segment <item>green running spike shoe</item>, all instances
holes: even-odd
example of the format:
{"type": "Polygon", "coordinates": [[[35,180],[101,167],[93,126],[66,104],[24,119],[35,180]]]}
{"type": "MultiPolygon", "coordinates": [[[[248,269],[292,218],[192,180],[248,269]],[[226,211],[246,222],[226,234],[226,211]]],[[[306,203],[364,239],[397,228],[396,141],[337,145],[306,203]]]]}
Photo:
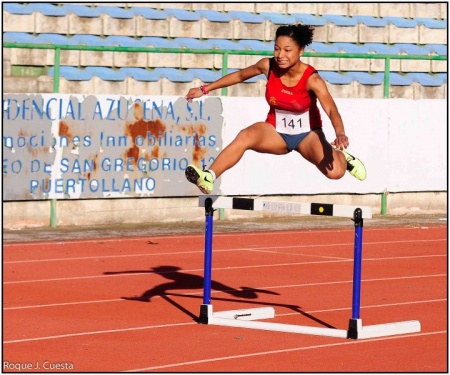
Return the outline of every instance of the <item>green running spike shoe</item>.
{"type": "Polygon", "coordinates": [[[188,181],[194,184],[199,188],[202,193],[207,194],[211,194],[213,190],[214,186],[213,179],[212,175],[207,171],[201,170],[194,165],[189,165],[185,171],[185,175],[188,181]]]}
{"type": "Polygon", "coordinates": [[[358,180],[362,181],[366,179],[366,169],[363,163],[357,158],[356,158],[344,150],[341,150],[345,156],[347,163],[347,169],[351,175],[358,179],[358,180]]]}

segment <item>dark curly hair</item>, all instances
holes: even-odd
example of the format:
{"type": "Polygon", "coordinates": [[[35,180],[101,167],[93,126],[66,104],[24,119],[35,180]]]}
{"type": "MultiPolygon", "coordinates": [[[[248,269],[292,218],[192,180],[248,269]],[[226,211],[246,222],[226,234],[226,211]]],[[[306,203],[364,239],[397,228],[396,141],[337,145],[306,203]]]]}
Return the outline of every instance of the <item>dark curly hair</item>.
{"type": "Polygon", "coordinates": [[[277,29],[275,39],[281,36],[286,36],[291,38],[298,44],[300,48],[302,48],[312,43],[313,40],[314,28],[313,26],[302,24],[293,25],[281,26],[277,29]]]}

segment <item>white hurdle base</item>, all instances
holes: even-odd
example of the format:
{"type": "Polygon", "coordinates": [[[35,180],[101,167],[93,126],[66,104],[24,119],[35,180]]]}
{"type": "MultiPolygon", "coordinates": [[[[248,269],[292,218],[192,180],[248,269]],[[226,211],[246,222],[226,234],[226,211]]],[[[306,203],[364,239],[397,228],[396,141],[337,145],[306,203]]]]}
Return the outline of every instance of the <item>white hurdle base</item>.
{"type": "Polygon", "coordinates": [[[349,334],[349,338],[362,339],[381,337],[413,333],[421,332],[421,325],[419,321],[407,321],[374,325],[366,326],[362,326],[362,319],[351,319],[350,322],[349,334]]]}
{"type": "Polygon", "coordinates": [[[287,324],[266,322],[258,321],[258,319],[269,319],[275,317],[275,310],[271,307],[213,312],[213,305],[202,305],[202,309],[207,317],[202,323],[213,325],[253,329],[283,332],[331,337],[340,338],[364,339],[420,332],[421,328],[419,321],[410,321],[382,324],[363,327],[361,319],[351,320],[348,330],[287,324]]]}
{"type": "Polygon", "coordinates": [[[249,309],[233,310],[218,312],[212,314],[212,318],[238,320],[242,321],[243,320],[248,321],[253,320],[275,318],[275,312],[274,308],[270,307],[264,307],[262,308],[255,308],[249,309]]]}

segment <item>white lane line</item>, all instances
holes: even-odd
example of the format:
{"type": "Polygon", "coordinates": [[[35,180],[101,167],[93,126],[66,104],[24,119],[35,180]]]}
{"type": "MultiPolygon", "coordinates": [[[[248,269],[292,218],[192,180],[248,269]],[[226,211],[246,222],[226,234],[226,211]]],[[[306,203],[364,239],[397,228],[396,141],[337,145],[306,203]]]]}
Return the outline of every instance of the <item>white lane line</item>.
{"type": "MultiPolygon", "coordinates": [[[[205,252],[203,250],[198,250],[174,252],[167,252],[131,254],[110,255],[92,256],[80,257],[60,258],[38,259],[31,259],[12,261],[4,261],[3,264],[18,264],[22,263],[45,262],[64,261],[83,260],[116,258],[149,257],[168,255],[201,254],[205,252]]],[[[266,246],[258,248],[241,247],[226,249],[214,249],[214,253],[221,252],[244,251],[264,251],[289,249],[304,248],[319,248],[326,247],[349,246],[355,245],[352,241],[345,243],[316,244],[302,245],[274,246],[266,246]]],[[[390,244],[432,242],[437,242],[448,241],[444,237],[443,239],[421,240],[409,240],[387,241],[364,242],[363,246],[386,244],[390,244]]]]}
{"type": "MultiPolygon", "coordinates": [[[[173,323],[156,325],[137,327],[124,328],[116,329],[92,331],[81,332],[37,337],[3,341],[4,344],[13,344],[18,343],[40,341],[73,337],[87,336],[92,335],[127,332],[143,330],[175,327],[182,326],[193,325],[199,323],[193,322],[186,322],[182,323],[173,323]]],[[[398,305],[427,303],[439,301],[445,301],[445,299],[441,300],[417,301],[403,303],[399,303],[398,305]]],[[[384,305],[364,306],[363,305],[362,309],[374,308],[378,307],[391,306],[395,306],[398,304],[388,304],[384,305]]],[[[329,312],[345,310],[351,310],[348,308],[337,308],[333,309],[323,310],[323,312],[329,312]]],[[[308,311],[305,313],[314,313],[321,312],[321,310],[313,311],[308,311]]],[[[280,314],[276,316],[291,315],[289,314],[280,314]]]]}
{"type": "MultiPolygon", "coordinates": [[[[59,303],[40,305],[19,306],[11,307],[3,307],[3,311],[9,310],[30,309],[47,307],[68,306],[72,305],[96,303],[103,303],[125,301],[124,299],[108,299],[106,300],[99,300],[87,301],[73,302],[59,303]]],[[[302,287],[332,285],[353,283],[353,280],[343,280],[345,281],[323,282],[296,284],[272,286],[261,286],[255,289],[274,290],[286,288],[295,288],[302,287]]],[[[420,279],[434,277],[446,277],[448,274],[435,274],[431,275],[423,275],[400,277],[362,280],[363,283],[382,281],[392,281],[410,279],[420,279]]],[[[204,291],[198,291],[196,292],[189,292],[179,293],[180,296],[191,296],[202,295],[204,291]]],[[[212,294],[225,293],[229,290],[222,290],[220,291],[212,290],[212,294]]],[[[173,293],[167,292],[166,295],[173,295],[173,293]]],[[[152,296],[156,298],[161,296],[152,296]]]]}
{"type": "MultiPolygon", "coordinates": [[[[28,283],[64,281],[74,280],[93,279],[113,277],[147,276],[154,274],[174,273],[174,271],[159,272],[147,271],[143,270],[142,272],[136,272],[100,275],[79,276],[59,278],[37,279],[10,281],[4,281],[3,285],[21,284],[28,283]]],[[[213,271],[224,270],[249,269],[275,267],[279,267],[303,265],[318,264],[341,263],[348,263],[353,261],[353,259],[350,258],[346,259],[340,259],[315,261],[299,262],[281,263],[257,265],[226,267],[216,267],[212,269],[213,271]]],[[[446,253],[442,255],[436,254],[432,255],[423,255],[417,256],[395,257],[373,258],[365,258],[364,262],[373,261],[400,260],[420,259],[438,257],[447,257],[446,253]]],[[[181,270],[178,273],[199,272],[203,271],[203,268],[199,269],[181,270]]]]}
{"type": "Polygon", "coordinates": [[[331,347],[347,345],[359,345],[376,341],[382,341],[406,338],[427,336],[431,335],[446,334],[448,331],[435,331],[433,332],[429,332],[395,336],[391,336],[369,339],[360,340],[342,341],[334,343],[307,346],[285,349],[260,352],[245,354],[220,357],[209,358],[201,360],[173,363],[164,365],[147,367],[138,369],[124,370],[124,372],[141,372],[169,368],[200,364],[221,361],[225,361],[246,358],[262,356],[307,350],[331,347]]]}
{"type": "Polygon", "coordinates": [[[22,339],[3,341],[3,344],[10,344],[26,342],[40,341],[54,339],[83,336],[92,335],[113,333],[122,332],[137,331],[142,330],[163,328],[172,327],[191,325],[198,324],[195,322],[188,322],[186,323],[175,323],[159,325],[147,326],[126,328],[106,330],[93,331],[89,332],[83,332],[66,334],[49,336],[22,339]]]}

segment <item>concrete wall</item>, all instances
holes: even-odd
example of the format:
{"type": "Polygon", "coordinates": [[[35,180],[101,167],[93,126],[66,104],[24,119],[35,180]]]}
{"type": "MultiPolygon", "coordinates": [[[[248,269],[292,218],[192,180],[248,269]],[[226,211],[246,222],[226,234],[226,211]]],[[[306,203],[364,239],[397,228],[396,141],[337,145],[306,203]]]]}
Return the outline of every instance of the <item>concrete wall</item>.
{"type": "MultiPolygon", "coordinates": [[[[247,152],[240,163],[217,181],[215,194],[252,196],[258,194],[277,200],[312,201],[321,199],[318,203],[331,203],[355,205],[371,205],[375,213],[381,212],[381,193],[385,191],[396,192],[388,194],[388,213],[396,215],[405,214],[423,214],[446,213],[447,206],[446,177],[447,166],[445,157],[446,145],[445,101],[372,100],[342,100],[336,100],[352,143],[351,150],[364,161],[369,173],[367,180],[362,183],[348,175],[338,181],[328,181],[311,165],[294,153],[280,157],[247,152]],[[261,174],[262,166],[266,173],[261,174]]],[[[196,197],[189,198],[157,198],[65,200],[57,201],[56,222],[58,226],[189,221],[201,220],[203,216],[202,209],[197,208],[196,197]]],[[[231,141],[241,128],[260,120],[263,113],[267,113],[267,105],[262,98],[237,98],[223,97],[225,124],[222,129],[224,146],[231,141]]],[[[30,202],[4,202],[3,228],[40,227],[50,224],[50,201],[34,201],[30,202]]],[[[235,212],[226,212],[226,218],[252,217],[269,213],[235,212]]],[[[324,131],[330,141],[334,137],[328,118],[323,113],[324,131]]],[[[186,197],[190,194],[176,193],[186,197]]],[[[186,188],[191,187],[186,181],[186,188]]]]}
{"type": "MultiPolygon", "coordinates": [[[[56,223],[57,227],[120,224],[146,223],[150,226],[154,223],[172,223],[204,220],[204,209],[198,207],[198,198],[147,198],[143,199],[120,199],[98,200],[56,201],[56,223]]],[[[426,214],[447,215],[447,192],[423,192],[421,193],[392,193],[387,195],[387,215],[409,215],[426,214]]],[[[50,226],[50,201],[30,201],[26,202],[3,202],[3,229],[37,228],[50,226]]],[[[363,205],[372,207],[374,215],[379,215],[381,211],[381,194],[353,195],[340,195],[277,196],[263,197],[268,200],[280,201],[330,203],[352,205],[363,205]]],[[[224,215],[225,220],[282,216],[276,213],[229,210],[225,210],[224,215]]],[[[219,217],[219,211],[214,214],[219,217]]]]}

